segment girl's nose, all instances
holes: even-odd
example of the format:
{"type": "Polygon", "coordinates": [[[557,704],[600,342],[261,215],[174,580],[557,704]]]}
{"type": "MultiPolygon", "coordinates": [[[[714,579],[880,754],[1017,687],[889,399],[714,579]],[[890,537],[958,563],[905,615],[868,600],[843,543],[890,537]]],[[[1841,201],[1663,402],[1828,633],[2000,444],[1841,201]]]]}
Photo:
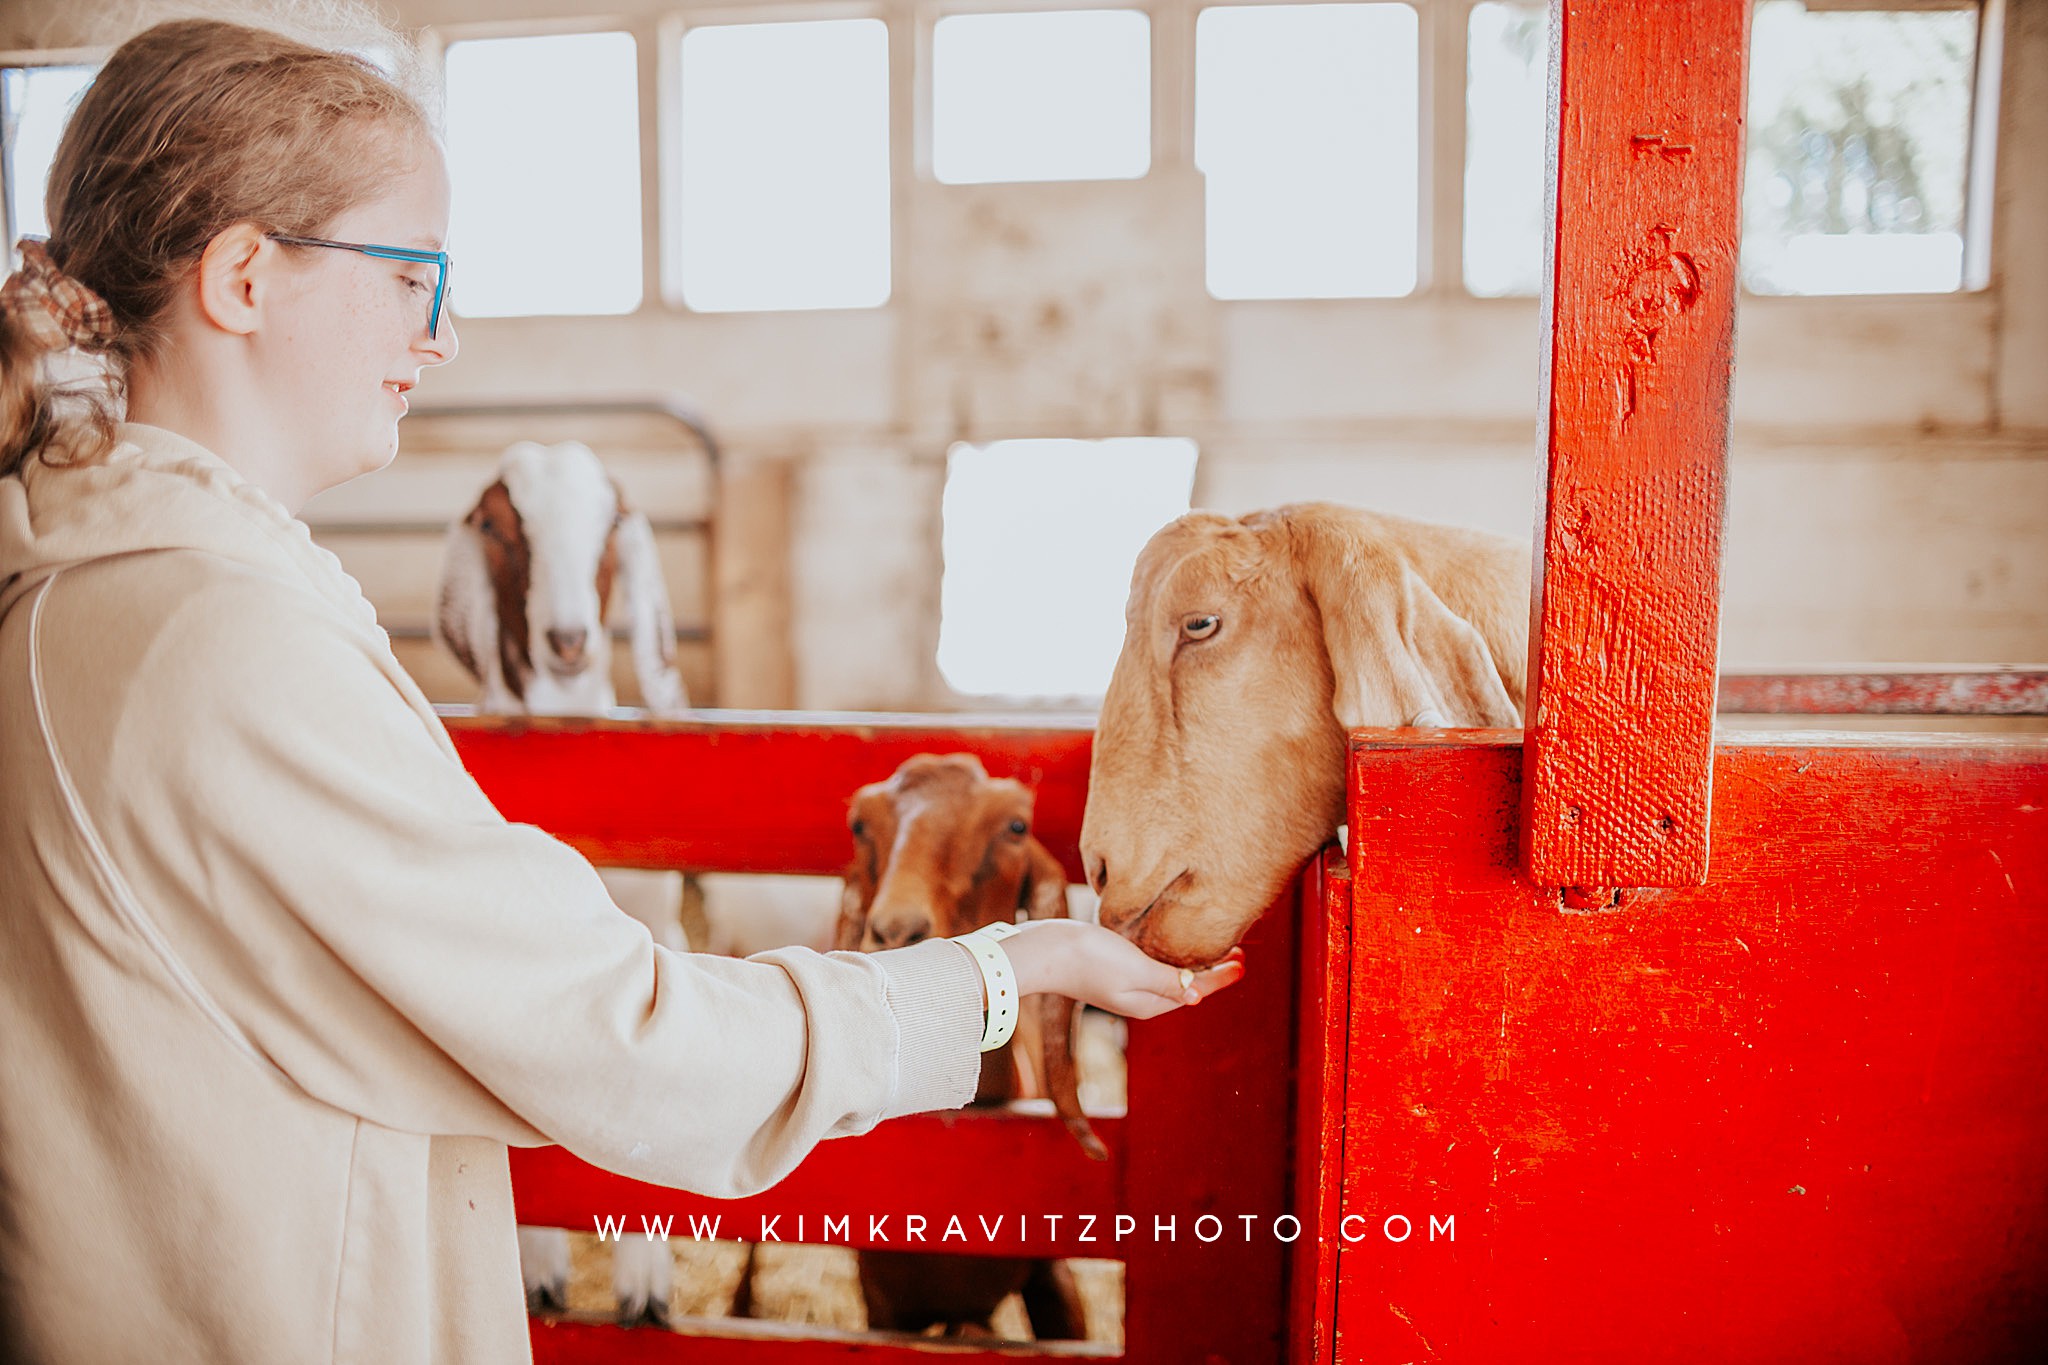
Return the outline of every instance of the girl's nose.
{"type": "Polygon", "coordinates": [[[427,357],[425,363],[431,365],[441,365],[453,360],[459,352],[459,341],[453,316],[444,310],[434,336],[428,337],[423,333],[415,349],[427,357]]]}

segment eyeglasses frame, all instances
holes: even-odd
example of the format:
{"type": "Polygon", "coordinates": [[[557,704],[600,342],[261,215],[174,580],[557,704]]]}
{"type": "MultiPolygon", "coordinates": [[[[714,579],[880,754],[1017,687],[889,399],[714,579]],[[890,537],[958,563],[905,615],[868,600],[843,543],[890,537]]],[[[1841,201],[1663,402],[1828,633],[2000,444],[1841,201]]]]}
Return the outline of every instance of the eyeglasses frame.
{"type": "Polygon", "coordinates": [[[347,242],[270,232],[264,235],[280,244],[350,250],[376,258],[437,265],[437,281],[430,310],[429,327],[429,340],[437,339],[439,318],[443,307],[448,277],[452,268],[452,259],[448,252],[377,244],[347,242]]]}

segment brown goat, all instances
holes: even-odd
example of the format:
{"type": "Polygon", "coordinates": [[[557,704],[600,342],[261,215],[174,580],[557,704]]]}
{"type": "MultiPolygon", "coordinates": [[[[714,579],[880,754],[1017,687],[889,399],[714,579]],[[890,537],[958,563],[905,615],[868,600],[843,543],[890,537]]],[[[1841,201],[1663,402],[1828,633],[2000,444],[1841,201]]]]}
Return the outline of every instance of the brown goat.
{"type": "MultiPolygon", "coordinates": [[[[1033,919],[1065,917],[1067,880],[1058,860],[1031,836],[1032,792],[1013,780],[991,779],[971,754],[913,756],[887,781],[860,788],[850,804],[849,823],[858,851],[846,879],[835,947],[872,951],[966,933],[994,922],[1013,922],[1021,909],[1033,919]]],[[[1039,1258],[974,1257],[863,1251],[859,1273],[871,1329],[914,1331],[941,1324],[950,1332],[990,1332],[992,1315],[1008,1293],[1021,1292],[1034,1334],[1040,1340],[1086,1337],[1079,1296],[1063,1263],[1039,1258]]],[[[1108,1156],[1080,1111],[1072,1049],[1073,1002],[1062,995],[1036,996],[1010,1046],[985,1054],[976,1104],[997,1104],[1023,1095],[1033,1048],[1022,1025],[1036,1021],[1044,1087],[1066,1125],[1093,1159],[1108,1156]]]]}

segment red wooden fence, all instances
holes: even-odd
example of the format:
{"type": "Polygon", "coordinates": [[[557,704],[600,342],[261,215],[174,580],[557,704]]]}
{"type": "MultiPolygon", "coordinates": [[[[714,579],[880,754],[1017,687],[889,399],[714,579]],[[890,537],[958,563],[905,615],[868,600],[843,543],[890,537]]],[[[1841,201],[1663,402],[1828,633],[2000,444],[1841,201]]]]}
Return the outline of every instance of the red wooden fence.
{"type": "MultiPolygon", "coordinates": [[[[757,1241],[762,1216],[778,1216],[777,1235],[797,1241],[797,1218],[817,1241],[825,1214],[849,1220],[834,1244],[865,1244],[869,1214],[889,1214],[900,1238],[903,1213],[924,1213],[934,1234],[955,1213],[975,1229],[973,1253],[1104,1257],[1125,1262],[1125,1358],[1156,1363],[1278,1361],[1285,1353],[1285,1259],[1309,1248],[1274,1235],[1275,1218],[1297,1211],[1294,1170],[1307,1169],[1326,1199],[1335,1195],[1334,1170],[1290,1164],[1296,1094],[1297,925],[1305,918],[1290,907],[1265,919],[1246,943],[1248,975],[1221,1004],[1133,1027],[1128,1048],[1128,1113],[1096,1123],[1113,1159],[1089,1162],[1055,1118],[958,1113],[895,1120],[866,1135],[827,1142],[785,1182],[756,1198],[721,1202],[607,1175],[553,1148],[513,1152],[513,1174],[521,1221],[591,1231],[600,1215],[719,1217],[722,1235],[757,1241]],[[975,1217],[1030,1214],[1030,1235],[981,1238],[975,1217]],[[1139,1220],[1130,1236],[1114,1238],[1116,1214],[1139,1220]]],[[[540,824],[601,861],[704,870],[835,873],[851,854],[843,817],[848,796],[916,752],[974,752],[994,776],[1018,776],[1038,789],[1037,834],[1073,867],[1088,764],[1089,731],[991,723],[942,728],[926,718],[784,716],[714,724],[450,720],[463,759],[508,818],[540,824]]],[[[597,1323],[536,1321],[533,1338],[538,1361],[888,1360],[961,1355],[959,1344],[796,1335],[776,1326],[691,1324],[689,1333],[626,1332],[597,1323]]],[[[982,1348],[967,1355],[1006,1358],[1011,1348],[982,1348]]]]}

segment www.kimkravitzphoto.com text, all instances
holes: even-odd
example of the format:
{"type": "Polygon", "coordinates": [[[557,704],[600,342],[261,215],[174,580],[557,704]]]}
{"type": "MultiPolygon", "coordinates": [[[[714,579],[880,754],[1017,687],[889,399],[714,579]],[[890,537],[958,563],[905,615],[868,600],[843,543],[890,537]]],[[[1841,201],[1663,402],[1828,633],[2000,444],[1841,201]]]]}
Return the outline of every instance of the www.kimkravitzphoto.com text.
{"type": "MultiPolygon", "coordinates": [[[[1038,1239],[1119,1245],[1134,1241],[1210,1243],[1270,1239],[1291,1244],[1303,1234],[1296,1216],[1228,1215],[1039,1214],[953,1215],[848,1213],[807,1215],[764,1215],[752,1219],[700,1214],[679,1216],[643,1214],[594,1215],[594,1230],[600,1241],[622,1241],[632,1237],[660,1240],[780,1242],[967,1249],[977,1245],[1012,1244],[1038,1239]]],[[[1456,1241],[1455,1215],[1410,1216],[1396,1212],[1379,1218],[1353,1213],[1340,1220],[1337,1237],[1350,1245],[1376,1239],[1391,1243],[1456,1241]]]]}

